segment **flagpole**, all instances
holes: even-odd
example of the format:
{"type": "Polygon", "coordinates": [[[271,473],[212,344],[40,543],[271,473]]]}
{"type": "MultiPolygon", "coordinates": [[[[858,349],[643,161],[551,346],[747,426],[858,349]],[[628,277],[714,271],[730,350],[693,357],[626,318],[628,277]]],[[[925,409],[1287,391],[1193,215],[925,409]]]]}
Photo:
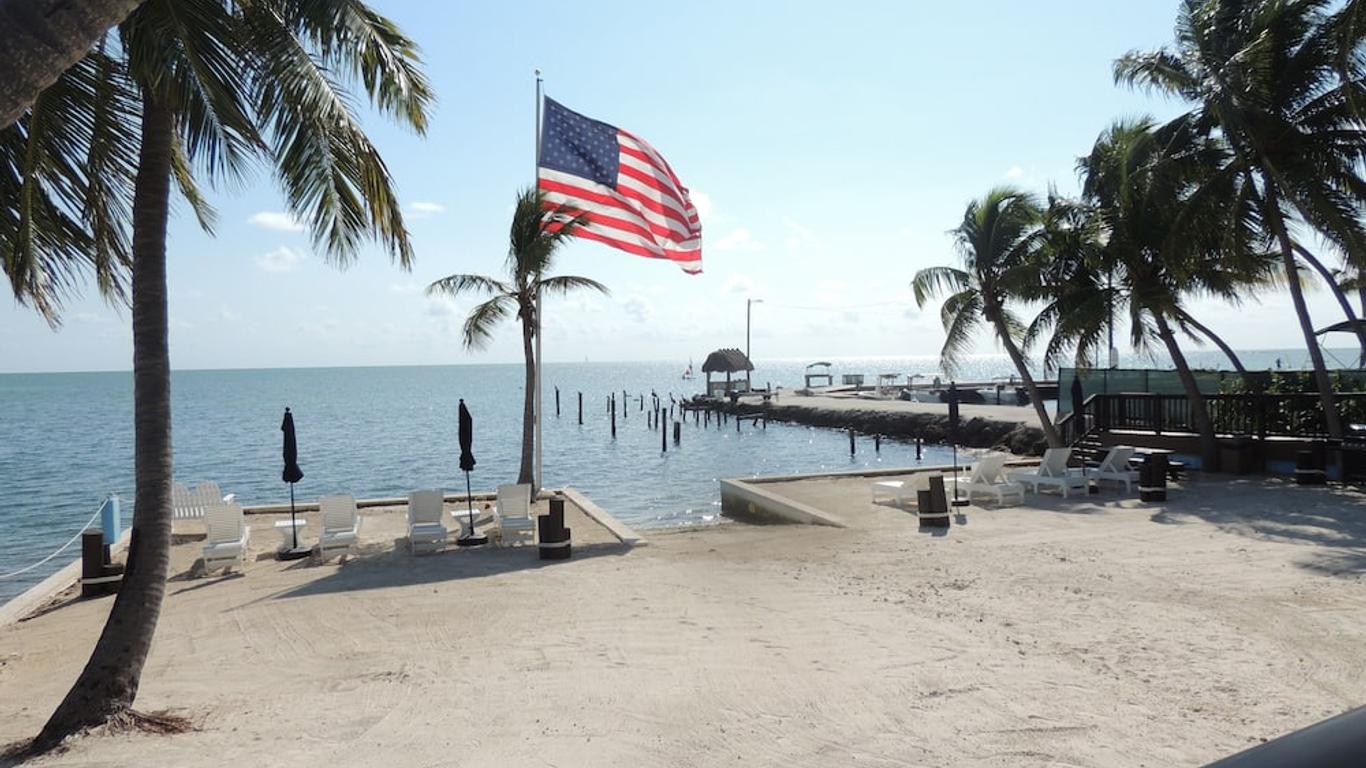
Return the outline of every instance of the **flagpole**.
{"type": "MultiPolygon", "coordinates": [[[[543,377],[542,348],[542,308],[543,302],[541,292],[538,287],[535,310],[535,359],[536,363],[535,380],[536,389],[535,398],[535,414],[534,445],[535,453],[534,490],[539,491],[543,484],[542,463],[542,381],[543,377]]],[[[541,69],[534,69],[536,86],[535,121],[535,167],[533,175],[533,191],[537,188],[539,171],[542,98],[542,84],[541,69]]]]}

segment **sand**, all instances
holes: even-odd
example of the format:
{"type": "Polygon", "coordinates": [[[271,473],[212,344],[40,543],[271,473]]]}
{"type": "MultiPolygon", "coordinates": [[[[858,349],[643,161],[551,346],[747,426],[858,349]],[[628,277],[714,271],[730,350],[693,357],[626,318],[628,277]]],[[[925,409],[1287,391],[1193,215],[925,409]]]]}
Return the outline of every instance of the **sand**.
{"type": "MultiPolygon", "coordinates": [[[[1278,481],[1209,479],[1181,485],[1163,507],[1143,506],[1114,492],[1082,500],[1030,496],[1028,507],[970,509],[946,535],[923,534],[906,513],[870,504],[867,479],[809,480],[768,487],[840,514],[850,528],[729,524],[692,532],[651,533],[646,547],[584,542],[571,562],[543,564],[525,549],[457,551],[417,559],[393,550],[392,526],[347,565],[287,565],[267,559],[250,563],[245,576],[173,581],[138,703],[144,709],[171,708],[196,720],[199,730],[174,737],[94,735],[40,765],[266,765],[503,766],[775,765],[1160,766],[1200,764],[1364,702],[1366,654],[1366,498],[1340,491],[1298,488],[1278,481]]],[[[73,604],[0,631],[0,742],[33,735],[83,663],[109,604],[101,600],[73,604]]],[[[178,568],[193,557],[187,545],[177,552],[178,568]]]]}

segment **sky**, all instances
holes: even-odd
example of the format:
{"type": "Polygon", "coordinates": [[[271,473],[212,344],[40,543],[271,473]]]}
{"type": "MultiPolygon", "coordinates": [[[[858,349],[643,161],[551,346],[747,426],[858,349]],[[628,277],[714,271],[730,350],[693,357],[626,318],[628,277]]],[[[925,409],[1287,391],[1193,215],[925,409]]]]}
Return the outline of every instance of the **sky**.
{"type": "MultiPolygon", "coordinates": [[[[672,264],[635,257],[583,240],[561,251],[555,271],[593,277],[611,288],[611,296],[579,295],[547,302],[544,348],[547,361],[699,360],[718,346],[744,347],[746,300],[753,298],[752,347],[755,360],[937,354],[944,339],[936,304],[917,309],[908,287],[915,270],[955,260],[948,236],[968,202],[998,184],[1076,192],[1075,163],[1111,120],[1133,115],[1175,116],[1182,104],[1114,85],[1110,63],[1129,49],[1153,49],[1171,40],[1177,2],[1098,3],[1091,0],[927,2],[733,2],[433,3],[420,0],[372,0],[418,42],[438,99],[426,137],[418,137],[367,112],[363,122],[394,174],[418,256],[411,272],[402,271],[376,246],[347,270],[337,269],[311,247],[309,234],[285,213],[281,194],[267,174],[240,188],[212,192],[221,219],[216,237],[200,231],[182,201],[173,212],[168,251],[172,366],[179,369],[518,362],[520,335],[510,323],[483,352],[465,351],[459,329],[475,298],[428,298],[422,288],[448,273],[501,273],[513,201],[534,175],[534,68],[543,69],[547,94],[578,112],[628,130],[654,144],[691,191],[704,227],[704,274],[690,277],[672,264]]],[[[0,372],[128,370],[132,360],[129,312],[103,303],[93,292],[69,305],[56,332],[30,310],[0,301],[0,372]]],[[[1196,302],[1195,315],[1239,349],[1303,346],[1288,297],[1266,296],[1238,307],[1196,302]]],[[[1326,291],[1308,297],[1318,325],[1342,318],[1326,291]]],[[[975,351],[995,352],[994,340],[984,332],[975,351]]]]}

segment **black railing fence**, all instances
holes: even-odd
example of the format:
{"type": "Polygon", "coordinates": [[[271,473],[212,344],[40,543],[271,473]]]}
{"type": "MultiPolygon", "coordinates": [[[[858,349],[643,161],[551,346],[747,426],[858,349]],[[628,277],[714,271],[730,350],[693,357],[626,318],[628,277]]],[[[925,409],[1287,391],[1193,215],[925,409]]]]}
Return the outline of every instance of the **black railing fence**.
{"type": "MultiPolygon", "coordinates": [[[[1288,394],[1207,394],[1205,398],[1216,435],[1225,436],[1267,438],[1265,437],[1327,438],[1327,429],[1319,396],[1315,393],[1288,394]]],[[[1198,434],[1188,399],[1183,395],[1136,393],[1109,393],[1092,395],[1084,400],[1081,408],[1064,416],[1058,423],[1064,442],[1073,444],[1088,432],[1123,430],[1151,432],[1155,434],[1198,434]]],[[[1336,393],[1336,404],[1348,423],[1358,423],[1366,413],[1366,392],[1336,393]]]]}

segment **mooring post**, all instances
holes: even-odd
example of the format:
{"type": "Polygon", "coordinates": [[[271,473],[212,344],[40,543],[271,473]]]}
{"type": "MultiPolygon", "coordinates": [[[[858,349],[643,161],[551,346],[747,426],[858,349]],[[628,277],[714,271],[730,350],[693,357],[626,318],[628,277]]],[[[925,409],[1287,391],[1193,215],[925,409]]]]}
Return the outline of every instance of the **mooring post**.
{"type": "Polygon", "coordinates": [[[560,400],[560,391],[558,386],[555,386],[555,414],[558,419],[561,415],[560,400]]]}
{"type": "Polygon", "coordinates": [[[737,435],[741,430],[741,419],[738,413],[736,419],[737,435]]]}
{"type": "Polygon", "coordinates": [[[915,457],[916,461],[921,461],[921,439],[918,435],[915,439],[915,457]]]}
{"type": "Polygon", "coordinates": [[[874,434],[874,441],[875,453],[880,453],[881,434],[874,434]]]}
{"type": "Polygon", "coordinates": [[[677,421],[673,423],[673,439],[676,446],[680,445],[681,441],[681,422],[677,421]]]}
{"type": "Polygon", "coordinates": [[[696,427],[699,423],[700,419],[700,415],[697,409],[693,409],[694,417],[694,426],[696,427]]]}
{"type": "MultiPolygon", "coordinates": [[[[611,436],[614,440],[617,435],[617,415],[615,406],[615,402],[613,402],[613,406],[611,410],[610,425],[611,436]]],[[[613,395],[613,401],[615,401],[615,395],[613,395]]]]}
{"type": "Polygon", "coordinates": [[[642,393],[639,398],[639,411],[643,413],[644,398],[644,394],[642,393]]]}
{"type": "Polygon", "coordinates": [[[583,423],[583,411],[582,406],[583,396],[581,391],[577,393],[578,395],[578,424],[581,426],[583,423]]]}
{"type": "Polygon", "coordinates": [[[662,427],[662,423],[660,426],[661,440],[661,452],[667,453],[668,430],[662,427]]]}
{"type": "Polygon", "coordinates": [[[851,428],[848,433],[849,437],[849,449],[851,457],[855,455],[855,431],[851,428]]]}

